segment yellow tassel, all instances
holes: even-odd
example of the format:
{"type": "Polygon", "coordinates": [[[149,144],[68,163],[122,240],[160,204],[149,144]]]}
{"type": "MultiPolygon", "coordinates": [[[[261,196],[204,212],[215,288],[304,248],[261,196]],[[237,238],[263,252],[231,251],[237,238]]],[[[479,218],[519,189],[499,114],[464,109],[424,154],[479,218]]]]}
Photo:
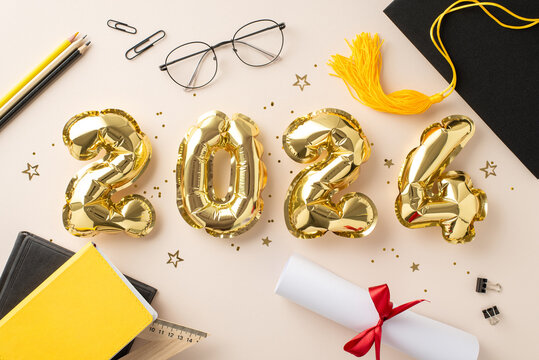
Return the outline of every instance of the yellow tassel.
{"type": "Polygon", "coordinates": [[[401,114],[416,114],[424,112],[433,104],[443,100],[442,94],[436,94],[430,97],[420,92],[413,90],[401,90],[388,94],[384,92],[380,83],[380,76],[382,60],[380,51],[382,43],[377,33],[373,37],[368,33],[362,33],[351,43],[347,42],[353,54],[348,58],[341,55],[333,55],[330,64],[336,74],[331,74],[343,79],[353,97],[361,103],[378,111],[401,114]]]}
{"type": "Polygon", "coordinates": [[[539,23],[539,19],[527,18],[517,15],[497,3],[487,2],[481,2],[477,0],[458,0],[447,8],[443,13],[438,16],[432,25],[430,31],[431,40],[436,48],[449,64],[452,71],[452,80],[448,87],[439,93],[429,96],[414,90],[401,90],[386,94],[382,88],[380,81],[380,76],[382,61],[380,50],[383,42],[376,33],[373,37],[368,33],[360,33],[351,44],[346,41],[352,52],[350,57],[339,55],[333,55],[329,63],[335,72],[334,76],[341,78],[345,83],[351,95],[361,103],[376,110],[384,112],[409,115],[423,113],[433,104],[440,102],[452,93],[456,86],[457,77],[455,67],[441,40],[440,31],[441,23],[444,16],[452,12],[471,7],[479,6],[487,15],[503,27],[513,29],[524,29],[534,26],[539,23]],[[524,22],[524,25],[511,25],[504,23],[488,11],[484,6],[491,6],[501,9],[511,16],[524,22]]]}

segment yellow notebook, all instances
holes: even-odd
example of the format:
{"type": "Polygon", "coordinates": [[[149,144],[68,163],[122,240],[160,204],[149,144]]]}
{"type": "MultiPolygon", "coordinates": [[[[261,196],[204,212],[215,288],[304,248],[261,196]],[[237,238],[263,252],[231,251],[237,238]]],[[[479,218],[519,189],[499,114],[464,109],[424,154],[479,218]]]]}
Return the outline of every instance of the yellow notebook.
{"type": "Polygon", "coordinates": [[[108,261],[94,244],[90,242],[58,269],[4,317],[0,321],[0,360],[60,360],[77,359],[106,360],[110,359],[156,318],[157,314],[121,273],[108,261]]]}

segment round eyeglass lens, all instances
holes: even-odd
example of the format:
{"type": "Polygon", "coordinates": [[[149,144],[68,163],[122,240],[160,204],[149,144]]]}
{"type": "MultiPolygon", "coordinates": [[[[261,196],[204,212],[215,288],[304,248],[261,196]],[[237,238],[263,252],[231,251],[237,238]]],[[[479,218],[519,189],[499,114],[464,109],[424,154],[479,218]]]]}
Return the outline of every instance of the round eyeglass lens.
{"type": "Polygon", "coordinates": [[[234,50],[242,62],[252,66],[261,66],[269,64],[277,58],[281,51],[283,46],[284,38],[283,34],[278,24],[271,20],[260,20],[248,24],[239,29],[234,36],[233,42],[234,50]]]}
{"type": "Polygon", "coordinates": [[[170,52],[165,61],[167,71],[170,77],[178,84],[188,89],[198,88],[206,85],[212,81],[217,71],[217,61],[214,50],[206,44],[201,42],[191,42],[180,46],[170,52]]]}

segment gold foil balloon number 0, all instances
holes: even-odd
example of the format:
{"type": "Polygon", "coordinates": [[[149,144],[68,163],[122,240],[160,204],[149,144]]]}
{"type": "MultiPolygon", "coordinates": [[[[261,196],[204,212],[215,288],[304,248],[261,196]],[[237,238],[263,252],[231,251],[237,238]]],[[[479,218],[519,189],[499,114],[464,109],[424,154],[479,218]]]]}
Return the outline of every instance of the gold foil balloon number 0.
{"type": "Polygon", "coordinates": [[[487,211],[487,199],[485,194],[482,190],[473,188],[472,182],[469,176],[461,171],[444,171],[474,134],[474,123],[468,117],[455,115],[443,119],[441,123],[436,123],[426,128],[421,136],[420,145],[412,150],[407,156],[402,168],[398,183],[399,193],[395,205],[396,214],[401,224],[409,228],[419,228],[439,225],[441,227],[444,239],[452,243],[462,243],[471,241],[475,235],[474,222],[483,220],[487,211]]]}
{"type": "Polygon", "coordinates": [[[187,223],[196,228],[204,228],[209,235],[225,238],[236,236],[250,229],[259,218],[263,209],[262,191],[266,183],[266,168],[261,159],[263,147],[256,137],[259,133],[257,125],[245,115],[235,113],[230,120],[223,112],[211,111],[201,116],[195,126],[190,129],[180,145],[177,169],[177,203],[180,213],[187,223]],[[231,155],[231,171],[229,191],[224,197],[217,196],[214,187],[213,161],[215,153],[220,150],[226,150],[231,155]]]}
{"type": "Polygon", "coordinates": [[[66,203],[63,209],[63,222],[66,229],[72,234],[78,236],[93,236],[101,232],[113,233],[123,232],[136,237],[144,236],[152,230],[155,222],[155,213],[152,205],[147,199],[139,195],[128,195],[115,203],[110,198],[116,191],[129,187],[142,173],[148,165],[151,155],[151,147],[148,137],[142,133],[134,119],[128,114],[120,110],[108,109],[101,111],[88,111],[75,116],[68,121],[63,130],[63,139],[72,156],[79,160],[89,160],[95,158],[103,149],[106,153],[103,158],[84,167],[72,178],[66,189],[66,203]]]}
{"type": "Polygon", "coordinates": [[[370,157],[369,143],[359,124],[349,113],[336,109],[322,109],[295,120],[288,126],[282,138],[284,150],[291,159],[301,163],[312,163],[295,177],[289,188],[284,207],[287,227],[294,236],[302,238],[316,238],[330,231],[341,236],[355,238],[367,235],[374,229],[377,221],[377,210],[370,198],[363,194],[355,192],[345,194],[337,204],[333,203],[331,199],[339,190],[343,190],[359,176],[359,165],[370,157]]]}

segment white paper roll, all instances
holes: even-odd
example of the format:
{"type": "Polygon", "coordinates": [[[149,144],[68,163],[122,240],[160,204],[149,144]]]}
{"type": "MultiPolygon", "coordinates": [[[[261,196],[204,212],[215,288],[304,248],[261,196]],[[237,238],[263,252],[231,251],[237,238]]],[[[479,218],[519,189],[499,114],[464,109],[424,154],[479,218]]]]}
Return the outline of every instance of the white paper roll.
{"type": "MultiPolygon", "coordinates": [[[[345,280],[324,268],[298,255],[292,255],[282,273],[275,290],[276,293],[308,309],[359,333],[377,324],[379,316],[367,290],[345,280]]],[[[479,352],[479,345],[476,337],[466,332],[407,310],[384,323],[382,330],[382,343],[389,345],[419,360],[476,360],[479,352]]]]}

